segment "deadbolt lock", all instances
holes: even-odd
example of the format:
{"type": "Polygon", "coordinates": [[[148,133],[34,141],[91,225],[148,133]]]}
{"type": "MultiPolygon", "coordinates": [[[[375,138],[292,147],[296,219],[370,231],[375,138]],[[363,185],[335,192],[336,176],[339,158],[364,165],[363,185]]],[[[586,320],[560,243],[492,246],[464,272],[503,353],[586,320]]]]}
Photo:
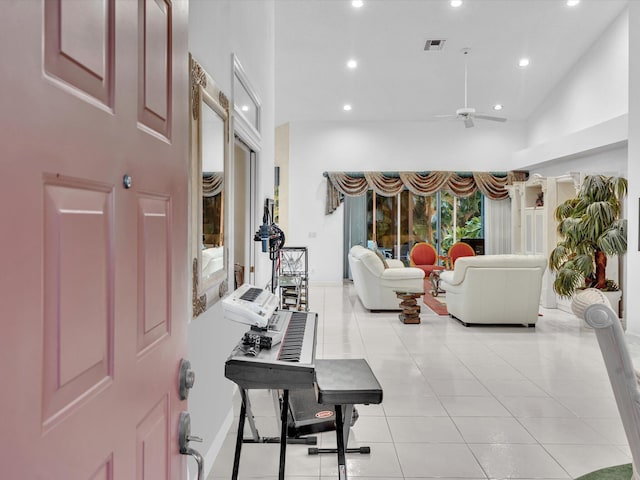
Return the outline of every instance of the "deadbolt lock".
{"type": "Polygon", "coordinates": [[[188,397],[189,391],[193,386],[195,382],[195,374],[191,367],[191,362],[183,358],[180,365],[179,380],[179,394],[181,400],[186,400],[188,397]]]}

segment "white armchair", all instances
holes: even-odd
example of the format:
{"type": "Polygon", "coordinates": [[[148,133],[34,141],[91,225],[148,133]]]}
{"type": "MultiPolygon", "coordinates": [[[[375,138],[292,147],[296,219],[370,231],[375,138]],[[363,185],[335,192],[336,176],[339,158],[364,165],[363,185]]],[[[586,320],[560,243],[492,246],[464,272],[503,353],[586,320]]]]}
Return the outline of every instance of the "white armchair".
{"type": "Polygon", "coordinates": [[[586,308],[584,315],[586,323],[593,327],[599,344],[609,378],[630,449],[633,462],[633,480],[639,480],[638,469],[640,458],[640,391],[638,383],[640,375],[635,369],[625,341],[625,336],[617,315],[608,305],[601,303],[594,303],[586,308]]]}
{"type": "Polygon", "coordinates": [[[407,267],[399,260],[385,258],[386,268],[383,261],[375,252],[359,245],[351,247],[348,257],[349,264],[356,292],[364,307],[371,310],[400,310],[399,301],[395,294],[395,290],[403,290],[419,292],[424,290],[424,271],[417,268],[407,267]]]}
{"type": "Polygon", "coordinates": [[[534,326],[537,321],[541,290],[542,277],[546,267],[546,258],[541,255],[483,255],[485,256],[464,257],[457,260],[453,271],[445,271],[440,274],[440,286],[446,293],[446,303],[449,314],[465,324],[520,324],[534,326]]]}

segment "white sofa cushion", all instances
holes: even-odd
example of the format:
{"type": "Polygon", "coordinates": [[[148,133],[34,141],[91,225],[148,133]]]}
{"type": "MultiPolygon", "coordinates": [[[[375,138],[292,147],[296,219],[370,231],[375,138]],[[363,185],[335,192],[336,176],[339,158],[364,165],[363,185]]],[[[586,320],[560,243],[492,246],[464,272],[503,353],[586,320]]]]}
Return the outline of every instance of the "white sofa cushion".
{"type": "Polygon", "coordinates": [[[361,246],[355,246],[350,250],[350,254],[359,261],[370,270],[372,274],[377,276],[381,275],[385,268],[382,262],[378,257],[376,253],[369,249],[365,248],[361,246]]]}

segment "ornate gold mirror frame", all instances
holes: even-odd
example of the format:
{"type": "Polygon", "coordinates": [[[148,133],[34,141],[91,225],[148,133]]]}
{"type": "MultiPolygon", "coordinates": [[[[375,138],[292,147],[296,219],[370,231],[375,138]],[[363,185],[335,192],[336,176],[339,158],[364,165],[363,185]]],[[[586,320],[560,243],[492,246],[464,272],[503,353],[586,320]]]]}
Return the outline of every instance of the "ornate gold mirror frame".
{"type": "Polygon", "coordinates": [[[227,231],[228,205],[224,200],[226,187],[229,183],[229,100],[202,67],[194,58],[190,56],[190,83],[191,109],[190,122],[191,144],[190,152],[191,164],[190,199],[191,223],[191,240],[193,295],[193,317],[197,317],[220,299],[227,291],[229,244],[227,231]]]}

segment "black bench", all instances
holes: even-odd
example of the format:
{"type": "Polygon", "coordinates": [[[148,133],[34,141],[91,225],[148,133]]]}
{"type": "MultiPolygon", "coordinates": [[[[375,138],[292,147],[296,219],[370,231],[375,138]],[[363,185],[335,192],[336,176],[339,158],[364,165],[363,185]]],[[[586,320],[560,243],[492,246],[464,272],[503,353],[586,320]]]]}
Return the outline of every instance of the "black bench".
{"type": "Polygon", "coordinates": [[[335,359],[333,360],[315,360],[315,373],[318,404],[335,405],[337,449],[309,449],[309,453],[319,453],[336,452],[338,459],[338,480],[347,480],[345,452],[369,453],[370,449],[366,446],[358,449],[347,449],[353,406],[357,404],[381,404],[383,395],[382,388],[365,359],[335,359]]]}

